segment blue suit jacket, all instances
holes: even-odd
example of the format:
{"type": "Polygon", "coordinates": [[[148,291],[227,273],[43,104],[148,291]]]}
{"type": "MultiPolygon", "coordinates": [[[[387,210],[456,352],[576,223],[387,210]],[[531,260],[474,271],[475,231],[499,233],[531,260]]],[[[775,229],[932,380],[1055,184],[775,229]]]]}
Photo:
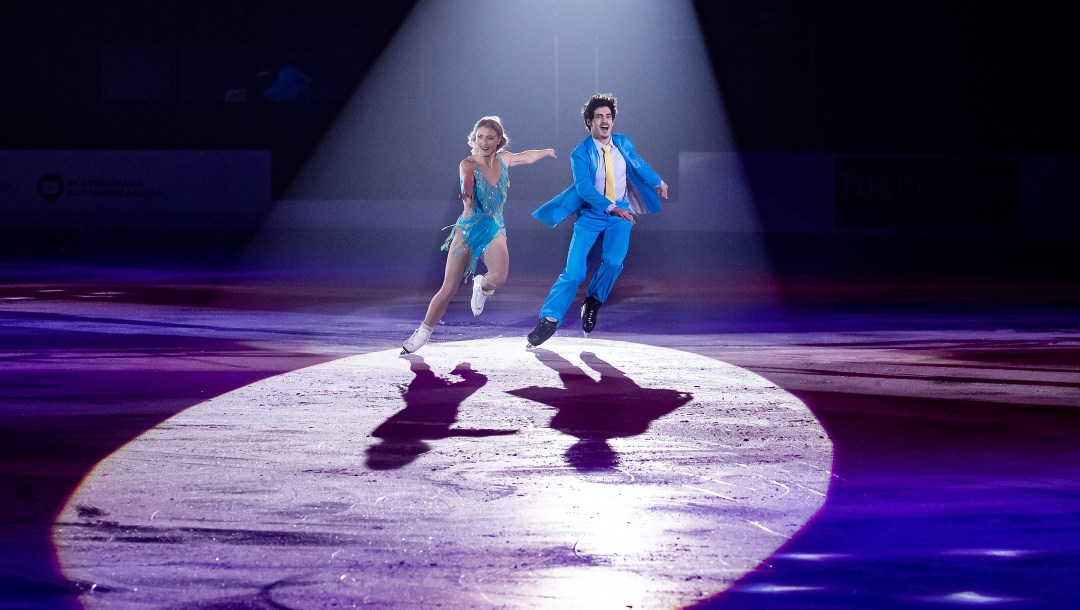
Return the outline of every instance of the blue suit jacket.
{"type": "MultiPolygon", "coordinates": [[[[595,189],[594,180],[599,161],[599,154],[590,135],[574,149],[571,155],[571,167],[575,183],[552,199],[536,209],[531,216],[553,227],[572,214],[586,209],[601,215],[605,214],[611,202],[595,189]]],[[[627,197],[634,212],[641,214],[659,212],[660,200],[655,190],[662,182],[660,177],[635,151],[631,140],[623,134],[612,134],[612,142],[621,153],[626,161],[627,179],[627,197]]]]}

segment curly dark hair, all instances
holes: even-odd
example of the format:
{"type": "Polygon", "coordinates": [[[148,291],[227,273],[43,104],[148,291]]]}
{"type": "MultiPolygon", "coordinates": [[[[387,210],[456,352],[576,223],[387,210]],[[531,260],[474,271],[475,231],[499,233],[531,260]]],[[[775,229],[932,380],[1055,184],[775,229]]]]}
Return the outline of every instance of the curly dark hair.
{"type": "Polygon", "coordinates": [[[591,124],[594,112],[599,107],[605,106],[610,107],[613,120],[617,113],[617,100],[612,93],[597,93],[592,96],[582,108],[582,114],[586,128],[591,130],[591,124]]]}

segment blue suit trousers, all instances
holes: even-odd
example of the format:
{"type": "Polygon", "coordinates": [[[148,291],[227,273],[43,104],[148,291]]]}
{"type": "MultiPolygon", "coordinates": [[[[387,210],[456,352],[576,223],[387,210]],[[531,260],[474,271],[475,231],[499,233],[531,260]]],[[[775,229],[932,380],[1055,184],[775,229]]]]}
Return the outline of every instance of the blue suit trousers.
{"type": "Polygon", "coordinates": [[[594,296],[602,303],[606,301],[616,280],[623,269],[623,262],[628,249],[632,223],[616,216],[606,214],[601,216],[583,209],[575,223],[565,268],[553,285],[540,311],[540,317],[554,318],[560,326],[564,317],[576,296],[579,285],[584,281],[587,271],[587,257],[595,242],[602,234],[601,249],[601,263],[588,286],[587,296],[594,296]]]}

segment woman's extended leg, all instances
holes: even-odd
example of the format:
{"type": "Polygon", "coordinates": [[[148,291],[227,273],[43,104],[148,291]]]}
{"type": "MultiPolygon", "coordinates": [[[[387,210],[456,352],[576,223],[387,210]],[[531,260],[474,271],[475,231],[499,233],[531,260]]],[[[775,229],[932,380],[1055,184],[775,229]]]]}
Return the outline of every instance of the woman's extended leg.
{"type": "Polygon", "coordinates": [[[453,254],[462,248],[463,237],[460,231],[456,230],[456,234],[448,250],[442,285],[431,300],[424,319],[424,323],[431,327],[435,326],[444,314],[451,300],[463,282],[463,274],[470,258],[470,250],[466,247],[457,255],[453,254]]]}
{"type": "Polygon", "coordinates": [[[429,303],[424,321],[402,345],[403,353],[410,353],[414,352],[427,343],[435,326],[444,314],[450,301],[457,291],[461,283],[464,272],[470,258],[470,253],[467,248],[456,255],[457,250],[462,246],[463,238],[462,234],[455,229],[455,236],[448,250],[444,271],[444,276],[442,284],[429,303]]]}

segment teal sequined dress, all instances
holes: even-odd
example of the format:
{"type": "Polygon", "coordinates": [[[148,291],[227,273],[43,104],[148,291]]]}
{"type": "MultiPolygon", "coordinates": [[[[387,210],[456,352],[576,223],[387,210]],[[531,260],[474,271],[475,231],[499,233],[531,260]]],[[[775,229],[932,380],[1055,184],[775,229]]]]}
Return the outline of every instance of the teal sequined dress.
{"type": "Polygon", "coordinates": [[[498,183],[493,185],[484,177],[478,164],[474,164],[474,183],[473,192],[474,210],[471,215],[461,214],[454,225],[445,228],[452,230],[441,249],[448,252],[458,229],[464,234],[464,242],[452,255],[461,256],[467,249],[471,251],[470,261],[464,273],[465,277],[475,274],[478,261],[491,241],[500,233],[505,234],[505,225],[503,215],[503,209],[507,196],[509,181],[507,167],[499,155],[500,173],[498,183]]]}

